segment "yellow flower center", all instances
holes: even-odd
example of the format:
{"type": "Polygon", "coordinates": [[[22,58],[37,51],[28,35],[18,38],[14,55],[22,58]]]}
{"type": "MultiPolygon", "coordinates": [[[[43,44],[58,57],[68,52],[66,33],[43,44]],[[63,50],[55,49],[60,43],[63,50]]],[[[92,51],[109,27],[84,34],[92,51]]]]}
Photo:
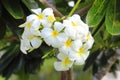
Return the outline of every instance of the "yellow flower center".
{"type": "Polygon", "coordinates": [[[48,16],[47,19],[49,22],[54,22],[55,19],[54,16],[48,16]]]}
{"type": "Polygon", "coordinates": [[[90,34],[87,34],[86,38],[87,36],[87,40],[90,40],[90,34]]]}
{"type": "Polygon", "coordinates": [[[38,17],[39,20],[41,20],[45,17],[44,16],[43,14],[39,14],[38,17]]]}
{"type": "Polygon", "coordinates": [[[84,54],[85,50],[84,48],[80,48],[78,52],[79,56],[80,55],[84,54]]]}
{"type": "Polygon", "coordinates": [[[68,65],[71,61],[70,62],[69,58],[67,58],[63,60],[63,64],[64,66],[68,65]]]}
{"type": "Polygon", "coordinates": [[[72,21],[71,23],[73,27],[76,27],[78,25],[76,23],[72,21]]]}
{"type": "Polygon", "coordinates": [[[52,36],[54,37],[58,36],[58,31],[53,31],[52,36]]]}
{"type": "Polygon", "coordinates": [[[69,47],[72,45],[72,41],[71,40],[67,40],[65,44],[68,48],[69,47]]]}
{"type": "Polygon", "coordinates": [[[30,42],[33,38],[34,39],[35,36],[30,36],[29,38],[30,42]]]}
{"type": "Polygon", "coordinates": [[[26,27],[30,29],[31,25],[31,22],[28,22],[26,26],[26,27]]]}

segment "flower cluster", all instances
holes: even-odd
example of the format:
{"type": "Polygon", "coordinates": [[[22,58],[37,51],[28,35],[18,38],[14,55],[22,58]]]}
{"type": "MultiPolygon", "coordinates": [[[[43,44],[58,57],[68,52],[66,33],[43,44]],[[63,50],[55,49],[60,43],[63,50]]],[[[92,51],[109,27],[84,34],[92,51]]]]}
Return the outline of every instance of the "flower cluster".
{"type": "Polygon", "coordinates": [[[84,64],[85,61],[88,56],[90,51],[89,50],[92,46],[94,42],[94,40],[90,33],[88,25],[84,23],[81,19],[79,15],[75,14],[73,16],[69,17],[61,22],[57,21],[53,13],[53,11],[51,8],[47,8],[42,11],[41,11],[40,7],[39,9],[32,9],[32,10],[34,14],[29,15],[27,18],[25,23],[19,26],[20,27],[24,27],[24,31],[22,35],[21,44],[20,48],[23,53],[27,54],[28,50],[39,48],[42,42],[44,41],[48,46],[52,46],[53,48],[57,48],[59,52],[57,56],[57,57],[59,60],[54,63],[54,66],[57,71],[65,71],[70,69],[74,63],[76,65],[80,65],[84,64]]]}

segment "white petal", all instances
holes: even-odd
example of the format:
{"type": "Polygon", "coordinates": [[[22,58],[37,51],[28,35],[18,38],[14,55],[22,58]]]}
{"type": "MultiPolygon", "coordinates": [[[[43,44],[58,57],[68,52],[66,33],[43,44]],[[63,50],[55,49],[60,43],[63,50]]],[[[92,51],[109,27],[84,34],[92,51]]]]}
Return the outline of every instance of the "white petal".
{"type": "Polygon", "coordinates": [[[81,20],[79,15],[78,14],[74,14],[73,17],[72,15],[70,19],[74,21],[74,20],[77,21],[81,20]]]}
{"type": "Polygon", "coordinates": [[[94,41],[94,39],[92,39],[88,41],[83,45],[88,49],[91,49],[93,45],[94,41]]]}
{"type": "Polygon", "coordinates": [[[36,30],[31,28],[30,30],[32,34],[34,34],[36,36],[41,36],[41,34],[39,30],[36,30]]]}
{"type": "Polygon", "coordinates": [[[22,35],[22,38],[25,39],[29,38],[32,34],[26,27],[22,35]]]}
{"type": "Polygon", "coordinates": [[[40,27],[41,22],[38,20],[34,20],[31,26],[36,29],[39,29],[40,27]]]}
{"type": "Polygon", "coordinates": [[[56,38],[60,41],[63,42],[67,41],[68,37],[65,33],[59,33],[58,37],[56,38]]]}
{"type": "Polygon", "coordinates": [[[76,39],[77,35],[76,33],[77,33],[75,29],[71,28],[66,28],[65,31],[66,35],[73,39],[76,39]]]}
{"type": "Polygon", "coordinates": [[[58,43],[60,42],[55,38],[51,36],[47,37],[49,38],[44,38],[44,39],[47,45],[48,43],[49,47],[50,45],[55,48],[59,48],[60,46],[58,43]]]}
{"type": "Polygon", "coordinates": [[[57,71],[65,71],[69,70],[69,67],[64,67],[62,64],[62,62],[56,62],[55,61],[54,66],[57,71]]]}
{"type": "Polygon", "coordinates": [[[59,48],[59,50],[61,53],[70,54],[68,53],[72,50],[71,49],[70,47],[62,46],[63,47],[59,48]]]}
{"type": "Polygon", "coordinates": [[[90,52],[88,51],[82,55],[85,61],[88,57],[90,52]]]}
{"type": "Polygon", "coordinates": [[[59,22],[55,22],[54,25],[54,29],[58,31],[59,32],[64,28],[63,24],[59,22]]]}
{"type": "Polygon", "coordinates": [[[59,48],[61,45],[57,44],[60,42],[55,38],[53,37],[49,37],[48,39],[47,37],[48,41],[51,41],[51,46],[55,48],[59,48]]]}
{"type": "Polygon", "coordinates": [[[84,34],[84,35],[88,33],[88,30],[85,29],[85,26],[78,26],[76,30],[78,33],[83,34],[84,34]]]}
{"type": "Polygon", "coordinates": [[[30,44],[29,40],[25,39],[21,39],[21,41],[20,50],[25,54],[27,54],[27,49],[28,51],[31,47],[32,48],[30,44]]]}
{"type": "Polygon", "coordinates": [[[85,61],[82,56],[80,57],[77,59],[76,59],[74,64],[77,65],[82,65],[86,62],[85,61]]]}
{"type": "Polygon", "coordinates": [[[35,38],[31,40],[31,45],[32,43],[33,48],[37,48],[40,47],[40,46],[42,42],[42,40],[40,40],[40,39],[36,37],[37,38],[35,38]]]}
{"type": "Polygon", "coordinates": [[[52,37],[47,37],[49,38],[44,38],[45,43],[50,46],[51,46],[54,41],[55,40],[50,38],[52,37]]]}
{"type": "Polygon", "coordinates": [[[85,60],[83,56],[78,54],[77,53],[73,51],[73,53],[72,51],[69,55],[70,60],[74,61],[74,64],[77,65],[83,65],[85,62],[85,60]]]}
{"type": "Polygon", "coordinates": [[[26,26],[26,23],[24,23],[18,26],[18,27],[22,28],[26,26]]]}
{"type": "Polygon", "coordinates": [[[42,13],[45,15],[53,15],[53,11],[52,8],[47,8],[45,9],[44,9],[42,13]]]}
{"type": "Polygon", "coordinates": [[[37,14],[37,15],[41,13],[41,8],[37,8],[39,9],[31,9],[33,12],[37,14]]]}
{"type": "Polygon", "coordinates": [[[48,22],[45,18],[42,22],[43,27],[50,28],[51,27],[53,23],[49,22],[48,22]]]}
{"type": "Polygon", "coordinates": [[[26,22],[30,22],[36,19],[38,17],[34,14],[30,14],[32,15],[27,16],[26,22]]]}
{"type": "Polygon", "coordinates": [[[39,31],[40,27],[40,22],[37,20],[35,20],[32,25],[30,29],[31,33],[37,36],[40,36],[40,29],[39,31]]]}
{"type": "Polygon", "coordinates": [[[58,43],[57,44],[59,43],[60,47],[61,45],[62,47],[68,38],[66,35],[67,34],[62,33],[58,33],[60,34],[57,36],[58,43]]]}
{"type": "Polygon", "coordinates": [[[59,53],[57,56],[57,57],[59,60],[63,60],[68,57],[68,55],[64,53],[59,53]]]}
{"type": "Polygon", "coordinates": [[[49,28],[43,28],[43,30],[41,32],[41,36],[42,38],[46,38],[52,35],[53,30],[49,28]]]}
{"type": "Polygon", "coordinates": [[[70,60],[73,61],[74,61],[79,58],[79,55],[77,53],[76,55],[76,51],[72,51],[71,49],[71,51],[68,55],[70,60]]]}
{"type": "Polygon", "coordinates": [[[24,47],[24,43],[22,39],[21,41],[20,50],[25,54],[27,54],[27,51],[25,50],[27,50],[25,46],[24,47]]]}
{"type": "Polygon", "coordinates": [[[79,49],[82,45],[82,43],[80,39],[76,39],[78,40],[73,41],[72,48],[73,50],[78,51],[79,49]]]}
{"type": "Polygon", "coordinates": [[[63,25],[66,27],[70,27],[70,22],[71,24],[70,20],[63,20],[63,25]]]}

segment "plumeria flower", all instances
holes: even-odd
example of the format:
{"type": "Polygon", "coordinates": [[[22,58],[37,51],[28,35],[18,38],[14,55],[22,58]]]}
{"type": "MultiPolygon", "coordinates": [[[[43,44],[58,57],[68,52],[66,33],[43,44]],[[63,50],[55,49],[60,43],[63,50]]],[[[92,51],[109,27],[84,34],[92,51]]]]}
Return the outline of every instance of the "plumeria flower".
{"type": "Polygon", "coordinates": [[[64,20],[63,23],[66,28],[65,29],[66,34],[72,38],[72,39],[76,39],[78,35],[78,32],[80,34],[84,34],[88,32],[88,26],[81,20],[79,15],[75,14],[73,16],[68,18],[69,19],[64,20]]]}
{"type": "Polygon", "coordinates": [[[60,61],[55,62],[54,65],[55,69],[58,71],[65,71],[69,70],[72,66],[74,61],[71,61],[69,58],[67,54],[63,53],[59,53],[57,56],[57,57],[60,61]]]}
{"type": "Polygon", "coordinates": [[[82,44],[81,40],[77,39],[78,40],[73,40],[69,38],[63,43],[65,44],[61,47],[59,49],[60,52],[68,54],[72,52],[71,51],[75,50],[76,52],[79,48],[80,46],[81,48],[82,44]]]}
{"type": "Polygon", "coordinates": [[[65,41],[67,37],[65,33],[61,31],[64,29],[64,25],[63,27],[62,23],[58,22],[55,22],[53,28],[43,28],[43,30],[41,32],[41,36],[44,40],[50,47],[51,44],[52,47],[57,48],[61,47],[65,41]]]}
{"type": "Polygon", "coordinates": [[[30,31],[24,31],[22,35],[21,44],[20,48],[23,53],[26,54],[27,54],[27,51],[31,49],[35,49],[39,47],[41,45],[42,41],[40,37],[38,36],[33,35],[30,31]]]}
{"type": "Polygon", "coordinates": [[[54,13],[53,15],[53,10],[51,8],[47,8],[42,11],[41,8],[37,8],[39,9],[30,9],[36,14],[37,18],[35,20],[35,26],[36,24],[39,25],[38,28],[42,22],[43,27],[51,27],[53,23],[55,20],[54,13]]]}
{"type": "Polygon", "coordinates": [[[26,22],[18,27],[24,27],[25,29],[23,30],[28,31],[30,31],[34,34],[38,36],[40,36],[40,32],[38,27],[35,27],[39,25],[34,24],[35,22],[36,17],[37,19],[36,15],[32,14],[28,16],[27,17],[26,22]]]}
{"type": "Polygon", "coordinates": [[[45,15],[45,19],[43,21],[42,25],[45,27],[51,27],[54,21],[56,20],[54,16],[52,8],[46,8],[46,10],[45,8],[43,12],[45,15]]]}
{"type": "Polygon", "coordinates": [[[85,61],[87,58],[89,54],[89,52],[87,48],[85,47],[87,46],[82,46],[77,50],[79,51],[71,51],[71,53],[69,53],[69,59],[73,61],[74,60],[75,61],[74,64],[78,65],[82,65],[86,62],[85,61]]]}
{"type": "Polygon", "coordinates": [[[26,22],[18,26],[21,27],[22,29],[22,27],[26,29],[24,30],[30,30],[32,24],[35,19],[36,16],[32,14],[28,16],[27,15],[26,22]]]}

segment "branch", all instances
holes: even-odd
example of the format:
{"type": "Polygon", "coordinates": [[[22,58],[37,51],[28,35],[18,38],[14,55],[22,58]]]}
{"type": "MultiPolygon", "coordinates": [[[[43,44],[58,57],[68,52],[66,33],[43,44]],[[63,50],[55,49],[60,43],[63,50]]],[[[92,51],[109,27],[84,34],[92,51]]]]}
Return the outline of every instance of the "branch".
{"type": "Polygon", "coordinates": [[[73,72],[73,68],[71,68],[67,71],[62,71],[61,74],[61,80],[74,80],[73,72]]]}
{"type": "Polygon", "coordinates": [[[68,80],[74,80],[73,73],[73,68],[70,68],[67,72],[68,76],[68,80]]]}
{"type": "Polygon", "coordinates": [[[61,80],[67,80],[67,72],[65,71],[61,71],[61,80]]]}
{"type": "Polygon", "coordinates": [[[110,62],[102,69],[99,69],[97,73],[94,75],[93,80],[101,80],[107,72],[109,72],[111,68],[114,64],[118,58],[119,56],[120,58],[120,54],[116,53],[115,52],[115,56],[114,54],[108,61],[110,62]]]}
{"type": "Polygon", "coordinates": [[[55,16],[59,17],[63,17],[62,13],[59,12],[54,6],[50,4],[45,0],[39,0],[42,4],[48,7],[52,8],[55,15],[55,16]]]}

